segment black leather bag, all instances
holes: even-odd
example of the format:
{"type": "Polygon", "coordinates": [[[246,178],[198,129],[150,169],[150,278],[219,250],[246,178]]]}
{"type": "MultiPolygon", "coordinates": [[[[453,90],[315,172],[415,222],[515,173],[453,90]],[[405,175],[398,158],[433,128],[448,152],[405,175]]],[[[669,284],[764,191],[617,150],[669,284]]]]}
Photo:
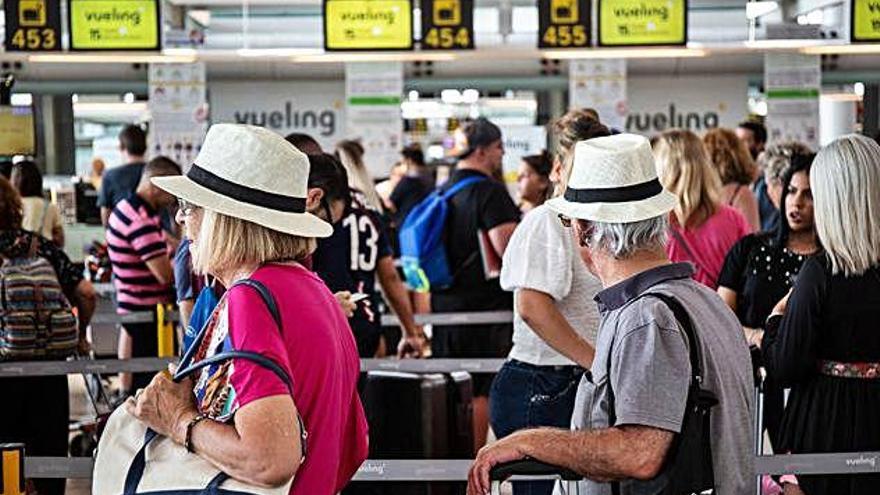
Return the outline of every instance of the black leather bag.
{"type": "MultiPolygon", "coordinates": [[[[718,404],[717,397],[711,392],[702,388],[703,378],[700,351],[700,341],[693,328],[692,320],[682,305],[671,296],[659,293],[648,293],[641,297],[654,297],[661,300],[673,313],[684,331],[689,343],[689,357],[691,365],[691,377],[684,416],[680,433],[675,436],[657,481],[665,481],[665,488],[657,495],[682,495],[699,494],[715,488],[715,484],[711,445],[710,422],[711,408],[718,404]]],[[[614,405],[614,394],[609,382],[609,422],[612,427],[615,422],[614,405]]],[[[612,491],[615,495],[619,494],[619,483],[612,483],[612,491]]],[[[610,378],[610,359],[608,373],[610,378]]]]}

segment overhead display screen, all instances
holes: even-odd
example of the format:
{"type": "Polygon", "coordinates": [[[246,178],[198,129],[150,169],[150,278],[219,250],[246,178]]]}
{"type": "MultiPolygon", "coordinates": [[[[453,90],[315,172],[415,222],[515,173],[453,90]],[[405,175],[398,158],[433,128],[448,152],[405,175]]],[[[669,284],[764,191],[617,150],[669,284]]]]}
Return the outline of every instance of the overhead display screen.
{"type": "Polygon", "coordinates": [[[412,6],[410,0],[324,0],[324,40],[325,50],[408,50],[413,48],[413,25],[412,6]]]}
{"type": "Polygon", "coordinates": [[[421,50],[457,50],[474,48],[473,6],[473,0],[422,0],[421,5],[421,50]]]}
{"type": "Polygon", "coordinates": [[[61,23],[60,0],[4,0],[5,21],[5,50],[10,51],[61,51],[61,23]]]}
{"type": "Polygon", "coordinates": [[[599,26],[598,38],[600,46],[641,46],[664,45],[684,45],[687,41],[687,0],[598,0],[599,26]]]}
{"type": "Polygon", "coordinates": [[[853,0],[851,8],[851,40],[858,42],[875,42],[880,41],[880,0],[853,0]]]}
{"type": "Polygon", "coordinates": [[[161,49],[159,0],[70,0],[70,16],[71,50],[156,50],[161,49]]]}
{"type": "Polygon", "coordinates": [[[590,0],[538,0],[539,18],[538,47],[543,49],[568,48],[582,48],[590,46],[590,0]]]}

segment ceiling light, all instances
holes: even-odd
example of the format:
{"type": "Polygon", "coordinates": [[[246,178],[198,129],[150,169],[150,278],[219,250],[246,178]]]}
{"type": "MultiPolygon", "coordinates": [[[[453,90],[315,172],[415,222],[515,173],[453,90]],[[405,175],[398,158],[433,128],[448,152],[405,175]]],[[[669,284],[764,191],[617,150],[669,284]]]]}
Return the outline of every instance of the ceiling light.
{"type": "Polygon", "coordinates": [[[847,45],[848,44],[804,47],[800,49],[801,53],[813,55],[838,54],[853,55],[865,55],[880,54],[880,43],[869,44],[847,45]]]}
{"type": "Polygon", "coordinates": [[[325,52],[312,55],[304,55],[292,57],[292,61],[298,63],[329,63],[352,62],[375,62],[398,61],[404,62],[419,61],[451,61],[456,59],[456,55],[451,53],[401,52],[371,52],[367,53],[353,52],[325,52]]]}
{"type": "Polygon", "coordinates": [[[28,57],[29,62],[36,63],[191,63],[196,60],[196,56],[165,55],[154,53],[137,54],[103,53],[90,52],[86,54],[35,54],[28,57]]]}
{"type": "Polygon", "coordinates": [[[684,47],[680,48],[650,48],[634,47],[632,48],[606,48],[579,50],[546,50],[542,52],[545,58],[554,59],[605,59],[628,58],[679,58],[704,57],[708,55],[709,51],[705,49],[684,47]]]}
{"type": "Polygon", "coordinates": [[[865,84],[862,82],[856,82],[854,85],[853,89],[855,94],[860,97],[860,98],[864,96],[865,90],[865,84]]]}

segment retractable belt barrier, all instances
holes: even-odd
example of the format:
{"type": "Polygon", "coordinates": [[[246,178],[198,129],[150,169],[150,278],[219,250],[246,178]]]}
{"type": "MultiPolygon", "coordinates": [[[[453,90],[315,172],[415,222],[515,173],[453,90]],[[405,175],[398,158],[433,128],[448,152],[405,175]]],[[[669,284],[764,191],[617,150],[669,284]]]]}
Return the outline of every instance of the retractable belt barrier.
{"type": "MultiPolygon", "coordinates": [[[[31,376],[52,376],[78,374],[109,374],[125,372],[158,372],[166,369],[169,363],[176,362],[175,358],[134,358],[125,360],[110,359],[92,360],[12,362],[0,363],[0,378],[31,376]]],[[[466,371],[472,373],[496,373],[506,360],[494,358],[485,359],[361,359],[361,371],[395,371],[417,373],[446,373],[456,371],[466,371]]]]}
{"type": "MultiPolygon", "coordinates": [[[[477,312],[418,314],[414,315],[416,323],[420,325],[430,324],[435,325],[476,325],[509,323],[513,322],[513,311],[482,311],[477,312]]],[[[148,323],[155,321],[156,317],[153,312],[137,312],[120,315],[109,313],[96,313],[91,320],[92,323],[107,324],[148,323]]],[[[391,327],[401,325],[396,315],[383,315],[381,320],[382,326],[391,327]]],[[[179,314],[175,312],[168,312],[164,318],[168,321],[175,322],[179,320],[179,314]]]]}
{"type": "MultiPolygon", "coordinates": [[[[809,474],[849,474],[880,473],[880,452],[865,452],[863,453],[838,453],[761,456],[755,458],[756,475],[809,474]]],[[[465,481],[473,460],[367,460],[360,467],[354,479],[356,481],[465,481]]],[[[91,479],[93,463],[91,458],[27,457],[25,464],[25,475],[30,478],[68,478],[91,479]]],[[[552,479],[552,476],[531,476],[513,479],[552,479]]]]}

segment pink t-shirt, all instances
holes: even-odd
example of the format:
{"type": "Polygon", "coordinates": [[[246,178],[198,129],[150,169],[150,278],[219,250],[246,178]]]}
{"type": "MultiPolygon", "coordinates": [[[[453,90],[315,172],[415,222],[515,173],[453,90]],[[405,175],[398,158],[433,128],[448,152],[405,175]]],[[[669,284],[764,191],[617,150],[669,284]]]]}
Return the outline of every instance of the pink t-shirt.
{"type": "Polygon", "coordinates": [[[725,205],[721,205],[719,211],[696,229],[681,229],[673,216],[671,228],[681,236],[687,244],[686,249],[676,235],[670,233],[666,250],[670,259],[675,262],[692,262],[696,268],[694,279],[703,284],[713,289],[717,289],[717,281],[724,263],[725,258],[729,250],[738,240],[752,232],[752,228],[741,213],[732,207],[725,205]]]}
{"type": "MultiPolygon", "coordinates": [[[[306,460],[297,472],[290,493],[301,495],[333,495],[345,486],[368,455],[367,422],[357,391],[360,363],[353,334],[335,298],[317,276],[301,266],[267,265],[256,271],[251,278],[263,283],[275,298],[283,322],[283,335],[279,335],[276,325],[258,293],[250,287],[235,286],[228,295],[229,334],[235,349],[260,353],[286,367],[294,383],[294,401],[308,432],[306,460]]],[[[239,407],[262,398],[289,393],[279,378],[271,372],[248,361],[235,360],[231,381],[239,407]]]]}

